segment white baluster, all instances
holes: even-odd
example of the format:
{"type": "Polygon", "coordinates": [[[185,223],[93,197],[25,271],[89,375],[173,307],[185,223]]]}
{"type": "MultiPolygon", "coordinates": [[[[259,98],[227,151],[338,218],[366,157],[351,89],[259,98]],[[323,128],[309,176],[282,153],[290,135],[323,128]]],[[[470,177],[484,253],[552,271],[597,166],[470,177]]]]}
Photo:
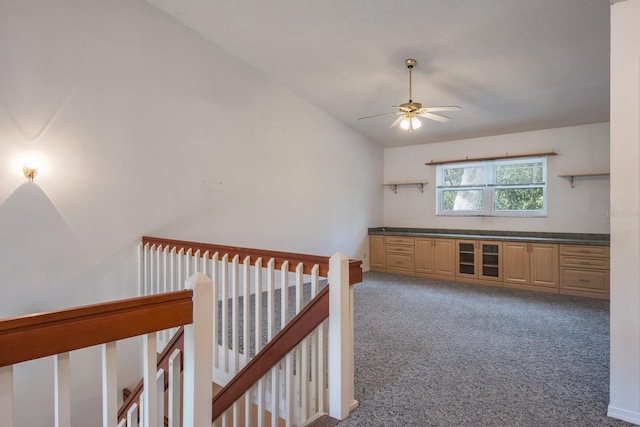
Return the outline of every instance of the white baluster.
{"type": "MultiPolygon", "coordinates": [[[[319,356],[318,352],[320,343],[320,326],[312,333],[311,344],[311,376],[309,390],[310,388],[310,393],[309,397],[311,405],[311,413],[315,414],[325,410],[319,406],[318,395],[318,389],[321,383],[318,378],[318,370],[319,356]]],[[[319,267],[316,263],[312,269],[311,274],[311,297],[313,298],[318,294],[319,280],[319,267]]]]}
{"type": "Polygon", "coordinates": [[[186,253],[185,256],[184,262],[185,266],[185,274],[187,278],[192,276],[191,275],[191,266],[192,252],[193,252],[192,248],[189,248],[186,253]]]}
{"type": "MultiPolygon", "coordinates": [[[[255,332],[255,354],[258,354],[262,348],[262,333],[263,329],[262,324],[263,319],[262,310],[262,258],[258,258],[255,262],[254,267],[254,281],[255,295],[254,300],[255,314],[254,318],[255,332]]],[[[265,427],[265,380],[263,376],[258,382],[257,387],[257,394],[256,398],[257,402],[257,418],[256,422],[258,427],[265,427]]]]}
{"type": "Polygon", "coordinates": [[[198,271],[202,271],[198,269],[198,263],[201,258],[201,250],[199,249],[197,249],[195,253],[194,252],[192,260],[193,262],[193,270],[197,272],[198,271]]]}
{"type": "Polygon", "coordinates": [[[161,285],[161,273],[160,275],[161,267],[161,261],[160,263],[161,257],[161,252],[162,248],[160,244],[159,246],[155,247],[155,273],[156,293],[160,294],[164,292],[164,290],[161,285]]]}
{"type": "Polygon", "coordinates": [[[168,246],[165,246],[162,251],[163,257],[163,269],[162,273],[163,279],[163,284],[164,292],[169,292],[173,289],[170,288],[169,275],[169,253],[168,246]]]}
{"type": "Polygon", "coordinates": [[[186,278],[184,274],[184,248],[180,248],[177,254],[177,275],[176,279],[178,288],[175,290],[179,290],[183,289],[182,286],[183,283],[186,278]]]}
{"type": "Polygon", "coordinates": [[[213,344],[213,367],[220,370],[221,364],[219,359],[218,344],[218,332],[219,328],[218,311],[218,302],[220,299],[220,279],[218,259],[219,255],[217,252],[212,256],[211,263],[211,274],[213,285],[212,299],[213,321],[213,331],[214,335],[213,344]]]}
{"type": "Polygon", "coordinates": [[[116,342],[110,342],[101,345],[102,363],[102,411],[103,427],[110,427],[116,424],[117,420],[117,359],[116,342]]]}
{"type": "Polygon", "coordinates": [[[142,426],[145,426],[145,396],[144,391],[140,396],[139,401],[138,416],[139,416],[138,420],[138,424],[142,426]]]}
{"type": "Polygon", "coordinates": [[[235,255],[232,261],[232,329],[231,341],[232,349],[232,354],[234,359],[233,374],[234,375],[240,370],[239,359],[239,284],[239,256],[235,255]]]}
{"type": "Polygon", "coordinates": [[[184,387],[183,400],[184,404],[183,411],[183,426],[200,426],[211,425],[212,415],[212,359],[213,337],[213,312],[211,303],[213,295],[213,284],[211,279],[198,272],[187,280],[184,287],[194,290],[194,306],[193,323],[184,326],[184,350],[185,348],[183,377],[184,387]]]}
{"type": "Polygon", "coordinates": [[[14,404],[13,400],[14,392],[13,365],[0,367],[0,425],[8,427],[14,427],[14,404]]]}
{"type": "Polygon", "coordinates": [[[138,406],[135,402],[129,409],[127,412],[127,427],[138,427],[138,406]]]}
{"type": "Polygon", "coordinates": [[[208,275],[210,274],[208,266],[208,262],[210,257],[210,252],[207,250],[203,255],[201,259],[201,270],[203,274],[208,275]]]}
{"type": "MultiPolygon", "coordinates": [[[[292,383],[292,373],[291,354],[288,353],[283,364],[283,370],[280,377],[280,387],[285,403],[285,412],[284,416],[287,426],[289,426],[291,421],[289,410],[291,408],[290,399],[291,387],[288,385],[292,383]]],[[[288,261],[284,261],[281,266],[280,272],[281,284],[281,322],[280,329],[281,331],[289,320],[289,274],[288,269],[289,263],[288,261]]]]}
{"type": "MultiPolygon", "coordinates": [[[[272,339],[275,333],[275,259],[271,258],[268,263],[267,267],[268,303],[268,342],[272,339]]],[[[271,425],[276,427],[278,421],[279,409],[279,364],[276,364],[271,371],[271,425]]]]}
{"type": "Polygon", "coordinates": [[[293,420],[293,366],[292,362],[293,356],[293,350],[285,355],[285,363],[284,382],[285,412],[285,423],[286,427],[291,427],[293,420]]]}
{"type": "Polygon", "coordinates": [[[143,268],[144,262],[144,247],[141,242],[138,246],[137,256],[138,258],[138,267],[137,282],[138,296],[144,296],[144,266],[143,268]]]}
{"type": "Polygon", "coordinates": [[[177,256],[176,252],[176,248],[175,246],[171,249],[170,254],[170,287],[171,291],[175,291],[178,290],[176,277],[177,272],[176,265],[176,260],[177,256]]]}
{"type": "Polygon", "coordinates": [[[269,261],[267,265],[267,300],[268,308],[267,319],[268,323],[267,340],[270,341],[275,333],[275,276],[274,278],[275,270],[275,261],[272,257],[269,261]]]}
{"type": "Polygon", "coordinates": [[[165,411],[164,404],[165,401],[164,396],[164,390],[165,372],[163,369],[159,369],[156,374],[156,384],[157,388],[156,399],[156,410],[157,426],[164,426],[165,411]]]}
{"type": "Polygon", "coordinates": [[[222,346],[221,351],[221,367],[225,373],[229,373],[228,346],[228,314],[229,316],[228,307],[228,254],[224,254],[222,260],[220,267],[221,279],[220,281],[222,286],[221,291],[221,342],[222,346]]]}
{"type": "Polygon", "coordinates": [[[168,427],[180,427],[181,401],[182,384],[181,375],[181,360],[182,356],[179,349],[175,349],[169,359],[169,364],[168,373],[169,377],[168,382],[168,427]]]}
{"type": "MultiPolygon", "coordinates": [[[[249,362],[250,358],[250,308],[251,292],[250,257],[248,256],[244,258],[243,267],[243,295],[243,348],[244,362],[243,366],[249,362]]],[[[252,419],[251,402],[251,398],[252,386],[246,392],[244,398],[245,406],[245,412],[244,421],[245,425],[254,425],[254,420],[252,419]]]]}
{"type": "MultiPolygon", "coordinates": [[[[234,255],[232,262],[232,268],[231,272],[232,282],[232,334],[231,339],[233,362],[233,376],[240,370],[239,351],[239,255],[234,255]]],[[[240,407],[239,400],[233,403],[232,408],[234,423],[240,418],[240,407]]]]}
{"type": "Polygon", "coordinates": [[[152,291],[151,286],[150,288],[149,272],[150,244],[148,243],[144,245],[143,264],[143,296],[151,295],[152,291]]]}
{"type": "MultiPolygon", "coordinates": [[[[308,358],[307,340],[305,337],[300,344],[294,349],[296,372],[296,376],[294,386],[296,391],[292,396],[298,396],[300,404],[300,422],[305,421],[308,416],[307,407],[307,400],[308,394],[306,388],[308,381],[308,372],[307,374],[308,363],[307,356],[308,358]]],[[[295,280],[296,288],[296,314],[300,313],[304,304],[304,267],[303,263],[299,263],[296,268],[295,280]]],[[[293,401],[294,405],[296,401],[294,397],[293,401]]]]}
{"type": "Polygon", "coordinates": [[[157,346],[155,333],[152,333],[143,335],[143,399],[141,404],[143,417],[143,427],[158,427],[157,408],[157,394],[158,394],[156,377],[157,375],[157,346]]]}
{"type": "Polygon", "coordinates": [[[289,319],[289,297],[288,274],[288,267],[289,263],[288,261],[284,261],[281,266],[281,322],[280,329],[284,328],[289,319]]]}
{"type": "Polygon", "coordinates": [[[55,427],[70,427],[70,377],[69,352],[55,355],[54,358],[54,407],[55,427]]]}
{"type": "Polygon", "coordinates": [[[250,263],[250,258],[248,255],[243,262],[243,282],[244,286],[243,293],[244,293],[243,300],[243,353],[245,357],[245,364],[249,362],[250,358],[249,356],[250,352],[250,321],[251,309],[250,305],[251,299],[251,286],[250,263]]]}

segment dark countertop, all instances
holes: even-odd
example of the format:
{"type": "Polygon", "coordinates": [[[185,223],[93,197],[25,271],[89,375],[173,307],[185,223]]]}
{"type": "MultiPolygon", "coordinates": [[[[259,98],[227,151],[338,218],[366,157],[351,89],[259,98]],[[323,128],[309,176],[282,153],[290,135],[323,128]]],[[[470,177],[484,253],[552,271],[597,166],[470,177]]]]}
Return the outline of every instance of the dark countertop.
{"type": "Polygon", "coordinates": [[[409,228],[393,227],[377,227],[368,229],[368,235],[386,235],[416,237],[432,237],[481,240],[519,241],[528,242],[551,243],[609,246],[610,242],[610,234],[582,233],[561,233],[539,232],[526,232],[479,230],[437,229],[409,228]]]}

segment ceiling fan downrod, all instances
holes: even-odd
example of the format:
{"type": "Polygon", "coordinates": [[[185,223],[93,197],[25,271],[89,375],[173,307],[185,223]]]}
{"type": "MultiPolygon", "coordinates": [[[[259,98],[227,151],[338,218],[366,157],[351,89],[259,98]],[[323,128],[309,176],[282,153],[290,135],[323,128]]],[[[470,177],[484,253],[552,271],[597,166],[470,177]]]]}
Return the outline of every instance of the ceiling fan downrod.
{"type": "Polygon", "coordinates": [[[412,103],[412,71],[413,67],[418,63],[415,59],[405,59],[405,64],[409,70],[409,103],[412,103]]]}

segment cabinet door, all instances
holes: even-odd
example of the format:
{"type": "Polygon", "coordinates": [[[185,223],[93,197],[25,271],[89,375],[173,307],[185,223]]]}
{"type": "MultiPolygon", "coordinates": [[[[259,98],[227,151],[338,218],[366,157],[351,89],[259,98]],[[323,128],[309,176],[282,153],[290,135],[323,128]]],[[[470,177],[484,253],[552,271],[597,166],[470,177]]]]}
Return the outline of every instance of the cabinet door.
{"type": "Polygon", "coordinates": [[[369,236],[370,242],[370,268],[379,270],[385,268],[385,249],[384,236],[371,235],[369,236]]]}
{"type": "Polygon", "coordinates": [[[502,242],[479,242],[478,245],[479,252],[478,253],[478,274],[479,278],[493,281],[502,282],[503,273],[502,264],[502,242]]]}
{"type": "Polygon", "coordinates": [[[530,250],[530,283],[536,286],[540,286],[558,288],[559,267],[558,258],[558,245],[554,244],[532,244],[530,250]]]}
{"type": "Polygon", "coordinates": [[[478,278],[478,272],[476,266],[476,241],[470,240],[456,240],[456,276],[461,277],[478,278]]]}
{"type": "Polygon", "coordinates": [[[529,243],[516,242],[503,242],[503,250],[504,282],[518,284],[529,284],[529,278],[530,260],[528,248],[529,248],[529,243]]]}
{"type": "Polygon", "coordinates": [[[434,272],[434,239],[428,238],[415,238],[415,262],[414,267],[416,273],[433,274],[434,272]]]}
{"type": "Polygon", "coordinates": [[[434,260],[433,267],[434,274],[442,276],[455,276],[456,266],[455,268],[456,263],[455,248],[456,250],[455,240],[449,239],[434,239],[434,251],[433,256],[434,260]]]}

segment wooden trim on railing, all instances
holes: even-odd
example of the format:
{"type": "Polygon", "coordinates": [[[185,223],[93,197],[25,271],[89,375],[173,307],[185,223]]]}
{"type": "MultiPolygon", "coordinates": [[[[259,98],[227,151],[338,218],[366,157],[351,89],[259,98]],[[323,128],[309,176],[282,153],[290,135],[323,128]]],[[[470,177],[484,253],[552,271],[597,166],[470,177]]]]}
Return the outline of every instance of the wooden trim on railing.
{"type": "Polygon", "coordinates": [[[214,396],[212,404],[213,408],[212,422],[222,414],[252,386],[261,378],[292,349],[306,337],[321,323],[329,316],[329,286],[327,285],[270,341],[266,345],[219,393],[214,396]]]}
{"type": "MultiPolygon", "coordinates": [[[[304,265],[304,274],[310,274],[312,269],[315,264],[319,265],[319,275],[323,277],[327,277],[329,266],[329,257],[303,254],[264,250],[258,249],[219,245],[195,242],[175,240],[155,237],[142,236],[142,244],[158,245],[164,248],[168,247],[177,249],[184,248],[186,252],[190,248],[194,254],[199,249],[203,255],[207,250],[212,257],[216,252],[223,253],[227,253],[231,256],[238,255],[242,261],[247,255],[254,259],[261,257],[266,260],[274,257],[276,264],[276,268],[280,268],[284,261],[289,261],[289,271],[295,271],[298,263],[302,262],[304,265]]],[[[349,284],[352,285],[362,282],[363,277],[361,260],[349,260],[349,284]]]]}
{"type": "MultiPolygon", "coordinates": [[[[165,373],[164,378],[164,390],[168,389],[169,374],[169,360],[175,349],[179,349],[184,355],[184,328],[180,327],[158,357],[157,370],[163,369],[165,373]]],[[[133,403],[138,402],[143,390],[143,379],[131,391],[130,393],[124,401],[118,412],[118,421],[127,417],[127,412],[133,403]]],[[[183,364],[184,357],[180,359],[183,364]]],[[[180,371],[182,371],[182,367],[181,365],[180,371]]]]}
{"type": "Polygon", "coordinates": [[[193,293],[190,289],[163,294],[133,298],[69,309],[23,316],[0,321],[0,367],[100,344],[114,341],[192,323],[193,319],[193,293]]]}

